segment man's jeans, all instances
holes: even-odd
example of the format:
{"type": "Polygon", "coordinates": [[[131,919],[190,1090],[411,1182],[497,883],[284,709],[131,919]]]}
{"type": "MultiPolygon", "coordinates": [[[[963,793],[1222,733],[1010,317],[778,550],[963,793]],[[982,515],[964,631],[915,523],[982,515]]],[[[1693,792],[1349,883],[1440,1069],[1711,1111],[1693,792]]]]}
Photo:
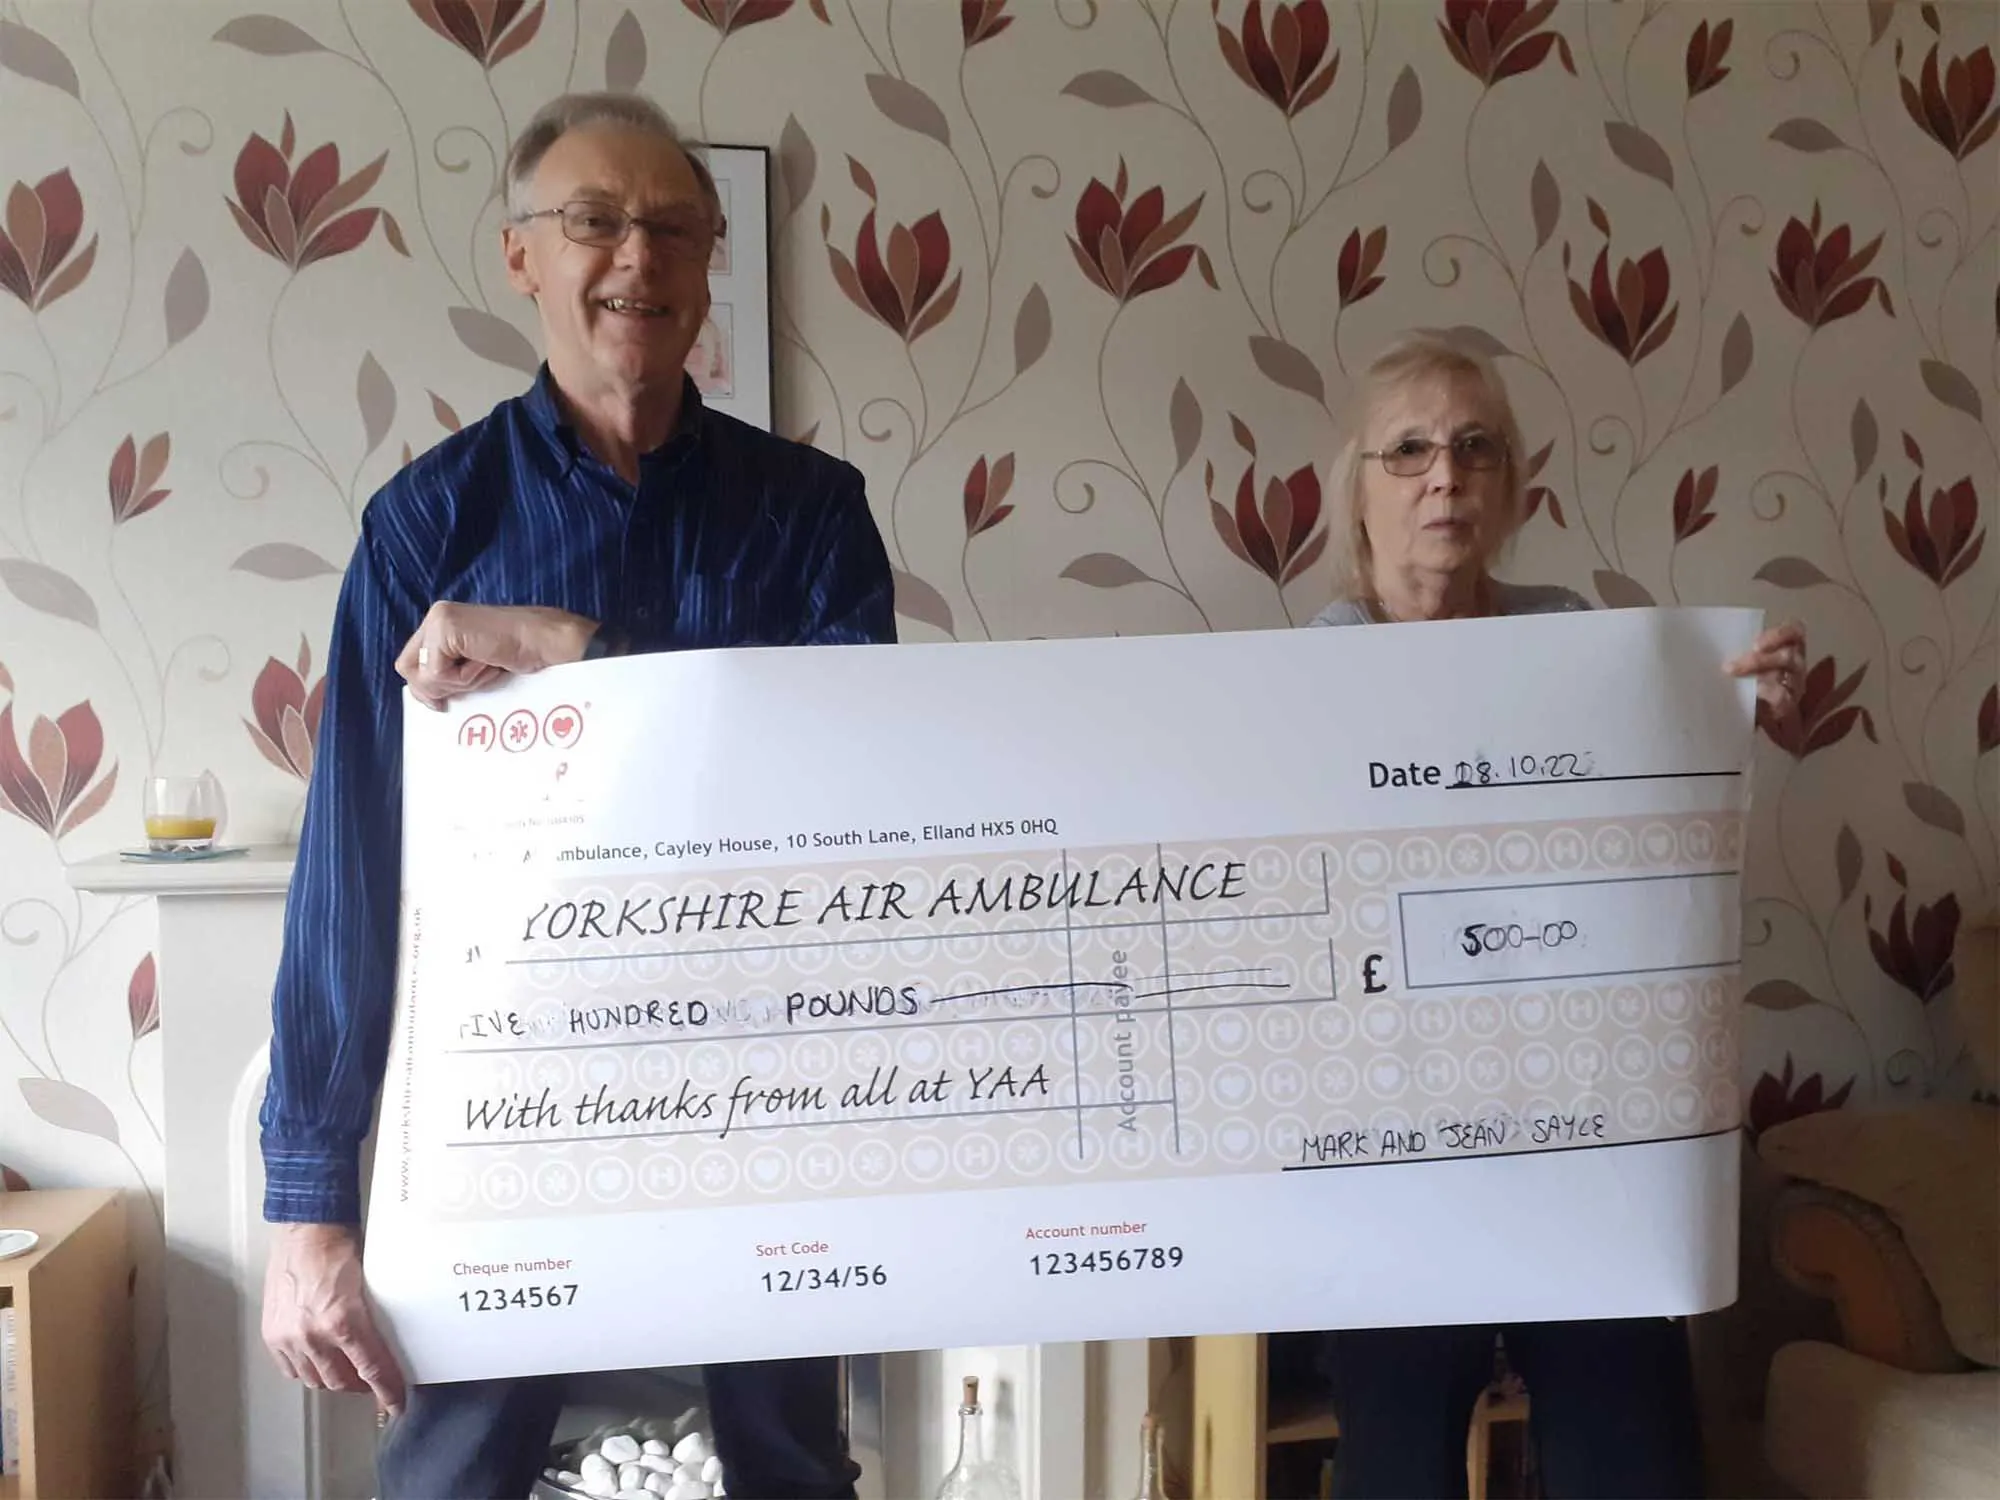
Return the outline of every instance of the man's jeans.
{"type": "MultiPolygon", "coordinates": [[[[1703,1493],[1701,1440],[1685,1325],[1665,1317],[1507,1325],[1502,1329],[1510,1365],[1526,1382],[1544,1495],[1551,1500],[1692,1500],[1703,1493]]],[[[1327,1335],[1322,1367],[1332,1381],[1340,1434],[1335,1456],[1334,1494],[1342,1500],[1436,1500],[1467,1495],[1466,1443],[1471,1408],[1494,1374],[1494,1326],[1486,1325],[1345,1330],[1327,1335]]]]}
{"type": "MultiPolygon", "coordinates": [[[[566,1380],[562,1375],[412,1386],[404,1409],[384,1433],[377,1464],[381,1500],[524,1500],[548,1460],[548,1449],[564,1405],[566,1380]]],[[[708,1411],[731,1500],[852,1500],[858,1468],[846,1457],[840,1427],[838,1360],[819,1358],[705,1366],[708,1411]]]]}

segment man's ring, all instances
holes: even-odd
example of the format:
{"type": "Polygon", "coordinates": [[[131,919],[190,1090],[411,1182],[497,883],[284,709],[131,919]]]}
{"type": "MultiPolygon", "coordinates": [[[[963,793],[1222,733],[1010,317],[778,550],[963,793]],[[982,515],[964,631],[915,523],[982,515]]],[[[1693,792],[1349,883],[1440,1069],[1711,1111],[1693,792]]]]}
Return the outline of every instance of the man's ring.
{"type": "Polygon", "coordinates": [[[417,655],[417,664],[420,670],[426,669],[430,666],[431,650],[428,646],[420,646],[417,655]]]}

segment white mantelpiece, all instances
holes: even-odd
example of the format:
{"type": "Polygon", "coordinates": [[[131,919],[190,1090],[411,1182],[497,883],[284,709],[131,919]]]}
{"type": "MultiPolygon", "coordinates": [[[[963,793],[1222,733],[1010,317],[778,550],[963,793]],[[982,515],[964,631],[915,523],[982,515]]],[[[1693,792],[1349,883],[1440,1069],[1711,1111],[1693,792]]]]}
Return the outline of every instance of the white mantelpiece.
{"type": "Polygon", "coordinates": [[[372,1493],[375,1422],[368,1399],[311,1392],[282,1378],[262,1345],[259,1316],[266,1241],[257,1119],[267,1074],[271,987],[280,951],[283,906],[292,868],[292,848],[256,847],[242,855],[180,865],[127,862],[114,855],[72,866],[69,879],[80,891],[157,897],[163,1092],[165,1268],[169,1373],[177,1494],[184,1497],[365,1497],[372,1493]]]}
{"type": "MultiPolygon", "coordinates": [[[[260,1313],[266,1242],[258,1119],[267,1074],[271,991],[280,953],[284,902],[295,852],[289,847],[255,847],[243,855],[176,866],[128,862],[114,855],[71,866],[70,881],[79,891],[156,897],[163,1078],[165,1285],[176,1491],[185,1500],[248,1497],[360,1500],[372,1494],[376,1429],[370,1400],[308,1391],[282,1378],[261,1343],[260,1313]]],[[[864,1463],[863,1500],[931,1494],[951,1458],[948,1446],[958,1375],[977,1372],[1011,1388],[1018,1419],[1017,1457],[1030,1498],[1084,1495],[1086,1464],[1111,1494],[1130,1491],[1123,1434],[1145,1402],[1145,1346],[1102,1346],[1087,1391],[1083,1345],[893,1354],[854,1371],[856,1456],[864,1463]]]]}

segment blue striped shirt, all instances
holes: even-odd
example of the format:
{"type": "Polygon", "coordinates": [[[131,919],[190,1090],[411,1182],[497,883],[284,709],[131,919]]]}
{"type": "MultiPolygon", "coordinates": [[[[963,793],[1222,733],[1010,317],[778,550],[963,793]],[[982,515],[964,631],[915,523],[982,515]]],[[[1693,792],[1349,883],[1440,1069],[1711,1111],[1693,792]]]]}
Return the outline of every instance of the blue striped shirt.
{"type": "Polygon", "coordinates": [[[286,906],[283,949],[274,990],[269,1081],[260,1117],[268,1220],[358,1224],[359,1158],[385,1065],[393,1009],[401,840],[402,683],[392,664],[433,601],[552,606],[624,628],[634,651],[784,644],[894,641],[891,570],[856,468],[814,449],[779,439],[704,406],[690,381],[676,434],[642,459],[640,483],[632,486],[591,452],[562,416],[546,366],[533,386],[407,466],[368,504],[336,608],[327,661],[325,702],[299,848],[286,906]]]}

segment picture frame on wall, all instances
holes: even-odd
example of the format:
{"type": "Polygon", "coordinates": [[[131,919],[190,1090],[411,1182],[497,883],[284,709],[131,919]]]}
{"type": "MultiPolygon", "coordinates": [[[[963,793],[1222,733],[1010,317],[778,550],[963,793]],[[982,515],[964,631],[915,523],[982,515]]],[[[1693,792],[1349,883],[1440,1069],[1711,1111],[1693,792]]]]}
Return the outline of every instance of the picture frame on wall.
{"type": "Polygon", "coordinates": [[[761,147],[710,145],[704,157],[714,177],[727,233],[717,241],[709,266],[711,311],[689,356],[687,369],[707,405],[769,432],[773,418],[768,191],[769,151],[761,147]]]}

